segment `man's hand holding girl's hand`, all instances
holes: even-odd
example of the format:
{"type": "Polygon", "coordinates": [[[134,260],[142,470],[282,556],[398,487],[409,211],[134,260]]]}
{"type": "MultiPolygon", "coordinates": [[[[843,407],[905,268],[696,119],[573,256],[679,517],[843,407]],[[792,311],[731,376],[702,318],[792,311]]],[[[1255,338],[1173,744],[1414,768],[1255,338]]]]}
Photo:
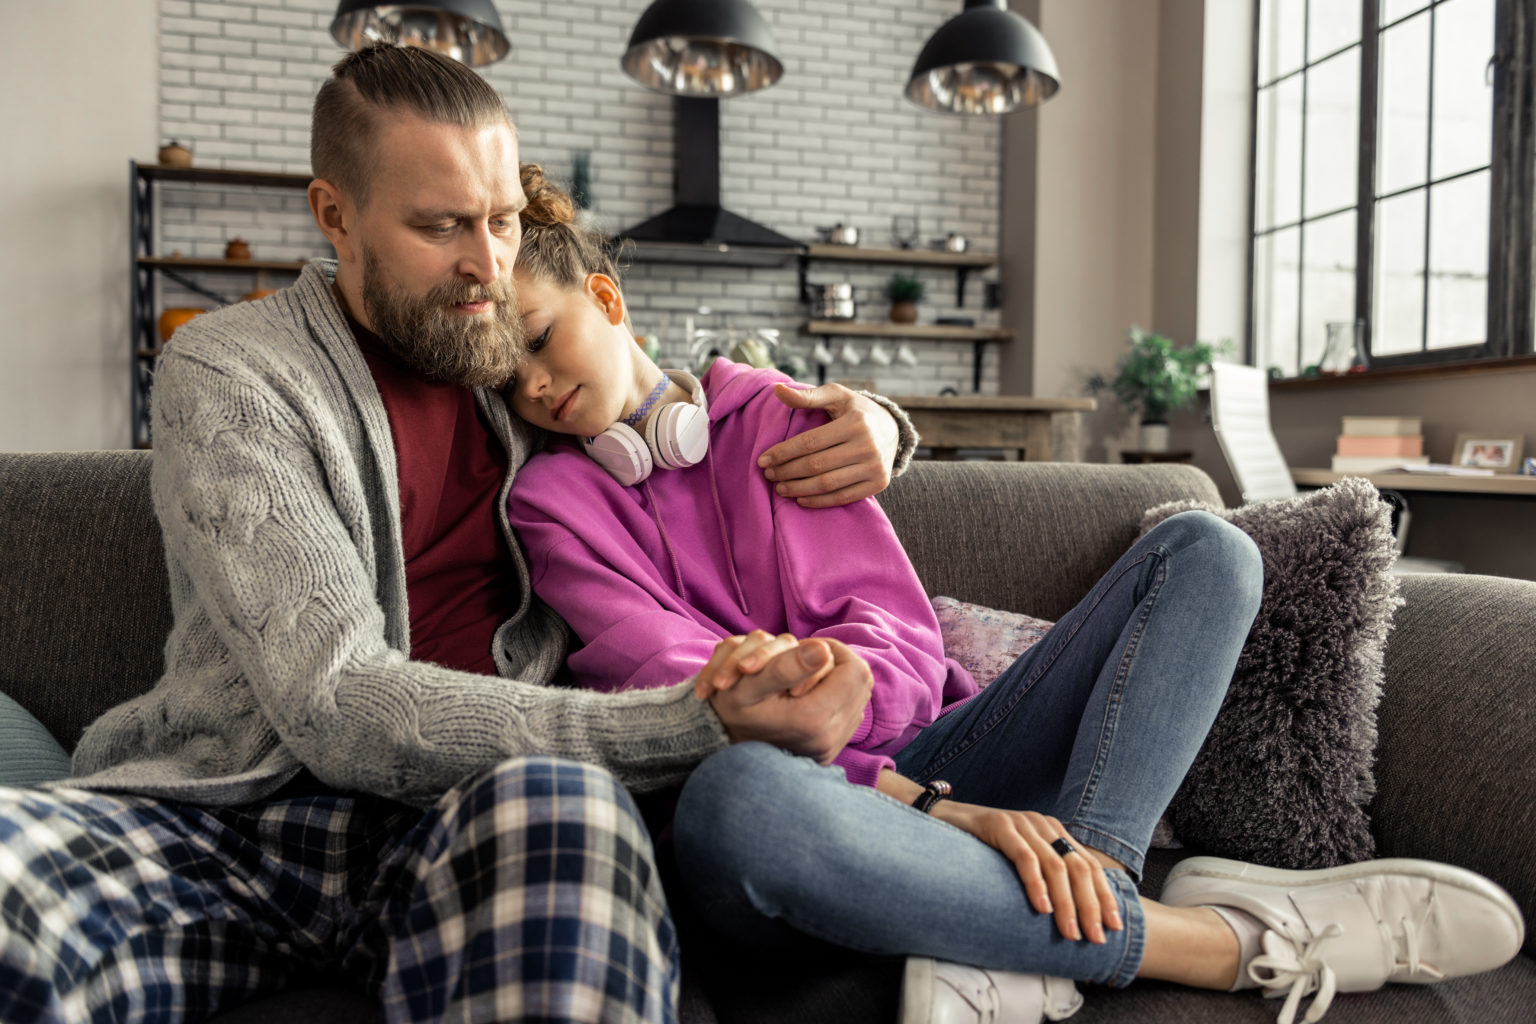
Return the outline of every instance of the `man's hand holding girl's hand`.
{"type": "Polygon", "coordinates": [[[836,757],[862,722],[874,679],[865,660],[839,641],[817,638],[800,641],[788,634],[773,636],[756,630],[746,636],[723,640],[695,680],[695,696],[709,700],[733,742],[762,741],[827,764],[836,757]]]}
{"type": "Polygon", "coordinates": [[[805,673],[790,689],[789,696],[800,696],[807,692],[833,668],[833,659],[825,642],[815,639],[799,640],[788,632],[774,636],[762,630],[755,630],[744,636],[735,636],[719,642],[709,662],[696,676],[694,692],[699,699],[707,699],[715,693],[729,689],[742,677],[760,672],[779,655],[805,647],[805,656],[793,659],[778,667],[783,679],[792,679],[798,670],[805,673]]]}

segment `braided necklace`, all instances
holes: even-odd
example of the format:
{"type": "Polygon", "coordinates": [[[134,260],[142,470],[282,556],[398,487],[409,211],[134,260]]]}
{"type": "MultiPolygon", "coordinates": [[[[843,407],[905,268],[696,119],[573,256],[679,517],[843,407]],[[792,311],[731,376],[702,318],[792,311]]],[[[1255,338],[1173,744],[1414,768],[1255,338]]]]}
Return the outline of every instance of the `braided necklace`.
{"type": "Polygon", "coordinates": [[[636,411],[624,418],[624,423],[632,428],[642,421],[665,391],[670,379],[664,374],[660,381],[636,411]]]}

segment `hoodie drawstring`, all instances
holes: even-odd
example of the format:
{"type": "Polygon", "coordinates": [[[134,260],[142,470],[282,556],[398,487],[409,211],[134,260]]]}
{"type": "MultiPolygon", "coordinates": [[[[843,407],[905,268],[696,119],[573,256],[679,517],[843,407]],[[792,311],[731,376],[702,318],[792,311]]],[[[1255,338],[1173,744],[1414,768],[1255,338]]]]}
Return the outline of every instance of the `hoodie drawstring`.
{"type": "Polygon", "coordinates": [[[673,572],[673,586],[679,598],[686,602],[688,597],[676,551],[659,512],[658,506],[648,478],[642,484],[653,520],[656,524],[662,543],[667,553],[673,572]]]}
{"type": "Polygon", "coordinates": [[[705,460],[708,470],[718,529],[722,544],[722,549],[727,552],[726,562],[731,582],[735,592],[738,607],[744,614],[748,612],[747,601],[737,573],[734,558],[729,555],[731,547],[711,453],[706,453],[705,460]]]}

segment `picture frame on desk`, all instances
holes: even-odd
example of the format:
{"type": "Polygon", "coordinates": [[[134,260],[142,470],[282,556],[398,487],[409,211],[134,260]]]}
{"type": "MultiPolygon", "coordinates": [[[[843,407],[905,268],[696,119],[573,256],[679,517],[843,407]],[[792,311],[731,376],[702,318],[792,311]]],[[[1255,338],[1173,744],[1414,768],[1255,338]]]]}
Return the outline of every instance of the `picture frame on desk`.
{"type": "Polygon", "coordinates": [[[1520,472],[1523,437],[1500,436],[1487,433],[1464,432],[1458,434],[1454,445],[1452,463],[1457,466],[1491,469],[1498,473],[1516,473],[1520,472]]]}

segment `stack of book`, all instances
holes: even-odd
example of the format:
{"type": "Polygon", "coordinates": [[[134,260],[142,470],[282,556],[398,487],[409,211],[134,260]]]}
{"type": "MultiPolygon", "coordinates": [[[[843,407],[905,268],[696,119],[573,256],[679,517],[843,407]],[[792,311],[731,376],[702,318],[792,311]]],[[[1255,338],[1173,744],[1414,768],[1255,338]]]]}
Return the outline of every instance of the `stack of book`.
{"type": "Polygon", "coordinates": [[[1342,429],[1332,461],[1332,471],[1365,474],[1388,471],[1406,466],[1429,464],[1429,458],[1423,454],[1422,422],[1420,417],[1384,416],[1348,416],[1343,418],[1342,429]]]}

